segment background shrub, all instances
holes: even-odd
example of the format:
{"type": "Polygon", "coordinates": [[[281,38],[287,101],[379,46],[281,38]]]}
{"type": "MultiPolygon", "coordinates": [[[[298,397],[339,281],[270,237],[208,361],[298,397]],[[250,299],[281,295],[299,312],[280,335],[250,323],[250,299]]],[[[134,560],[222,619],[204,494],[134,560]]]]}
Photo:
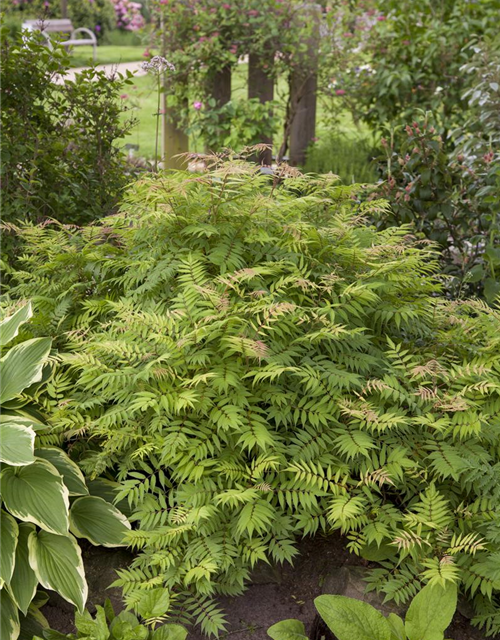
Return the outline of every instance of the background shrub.
{"type": "Polygon", "coordinates": [[[68,16],[72,21],[74,27],[84,27],[92,29],[99,40],[103,38],[113,29],[117,27],[117,18],[114,6],[111,0],[68,0],[68,16]]]}
{"type": "Polygon", "coordinates": [[[151,585],[169,588],[171,621],[195,619],[206,632],[216,633],[225,623],[215,595],[241,593],[257,560],[291,561],[296,553],[295,537],[340,529],[346,536],[350,550],[383,563],[373,574],[371,586],[400,601],[408,600],[425,584],[457,583],[473,601],[481,624],[498,631],[496,581],[499,553],[498,439],[500,428],[500,314],[477,302],[448,302],[436,297],[440,287],[429,276],[435,267],[433,253],[424,243],[421,249],[406,227],[377,231],[364,223],[383,203],[360,203],[355,189],[293,175],[274,185],[248,165],[231,162],[199,177],[181,174],[154,176],[135,183],[119,214],[79,231],[50,227],[25,229],[28,247],[13,295],[34,296],[40,311],[38,331],[57,331],[65,346],[60,381],[70,401],[58,405],[53,421],[62,435],[86,434],[72,449],[87,474],[113,473],[122,483],[121,499],[126,497],[136,513],[128,541],[140,553],[129,570],[118,573],[127,604],[133,608],[151,585]]]}
{"type": "Polygon", "coordinates": [[[102,72],[90,69],[79,74],[71,81],[59,85],[54,82],[55,76],[67,72],[70,60],[61,47],[52,52],[33,35],[14,41],[4,37],[1,44],[2,102],[1,118],[2,130],[0,145],[2,158],[1,179],[3,223],[15,223],[21,220],[39,221],[50,218],[73,224],[81,224],[112,212],[127,178],[124,172],[124,161],[122,153],[115,141],[128,133],[133,122],[122,120],[123,108],[119,97],[130,78],[117,75],[110,79],[102,72]]]}
{"type": "Polygon", "coordinates": [[[375,182],[377,175],[377,165],[374,159],[379,156],[379,152],[374,143],[367,137],[359,136],[355,138],[340,134],[326,134],[313,144],[308,151],[304,171],[316,173],[327,173],[331,172],[339,176],[345,184],[375,182]]]}

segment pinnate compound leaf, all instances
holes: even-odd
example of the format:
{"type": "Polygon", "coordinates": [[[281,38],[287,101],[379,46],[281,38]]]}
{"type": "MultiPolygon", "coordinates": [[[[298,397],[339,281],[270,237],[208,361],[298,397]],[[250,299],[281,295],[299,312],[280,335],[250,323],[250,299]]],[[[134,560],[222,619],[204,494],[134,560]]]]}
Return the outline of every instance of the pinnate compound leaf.
{"type": "Polygon", "coordinates": [[[124,537],[131,527],[125,516],[114,506],[100,497],[92,496],[85,496],[75,500],[70,511],[70,527],[75,536],[87,538],[93,544],[108,547],[125,546],[124,537]]]}
{"type": "Polygon", "coordinates": [[[35,461],[34,450],[35,433],[32,428],[13,423],[6,422],[0,424],[0,462],[15,466],[23,466],[31,464],[35,461]]]}
{"type": "Polygon", "coordinates": [[[78,466],[71,460],[67,454],[58,447],[50,446],[35,449],[35,455],[48,461],[54,466],[62,477],[63,481],[67,488],[70,496],[88,495],[89,494],[84,477],[78,466]]]}
{"type": "Polygon", "coordinates": [[[57,535],[45,531],[31,532],[28,539],[29,557],[29,563],[43,587],[56,591],[63,598],[76,606],[79,611],[83,612],[88,593],[88,588],[86,583],[81,551],[74,537],[69,534],[65,536],[57,535]]]}
{"type": "Polygon", "coordinates": [[[67,534],[69,527],[68,511],[69,507],[68,491],[65,486],[59,473],[49,462],[38,458],[33,464],[17,468],[9,467],[3,470],[0,476],[2,497],[5,507],[12,515],[21,520],[35,524],[46,531],[61,534],[67,534]]]}
{"type": "Polygon", "coordinates": [[[427,585],[415,596],[407,612],[405,622],[405,630],[409,640],[442,640],[445,631],[451,622],[457,606],[457,586],[452,583],[447,583],[445,587],[438,585],[427,585]]]}
{"type": "Polygon", "coordinates": [[[304,624],[300,621],[295,619],[288,619],[279,622],[270,627],[267,631],[267,634],[274,640],[308,640],[305,630],[304,624]]]}
{"type": "Polygon", "coordinates": [[[9,584],[14,570],[16,548],[18,541],[19,530],[16,520],[9,514],[2,510],[0,513],[0,542],[1,546],[0,561],[0,585],[9,584]]]}
{"type": "Polygon", "coordinates": [[[20,632],[20,626],[18,609],[5,588],[0,590],[0,636],[1,640],[17,640],[20,632]]]}
{"type": "Polygon", "coordinates": [[[9,350],[4,357],[0,359],[0,376],[2,380],[2,387],[0,393],[0,403],[4,403],[18,395],[27,387],[41,379],[43,367],[49,354],[51,346],[51,338],[35,338],[16,345],[9,350]]]}
{"type": "Polygon", "coordinates": [[[332,632],[337,636],[338,640],[390,640],[391,634],[389,624],[380,612],[366,602],[360,601],[343,596],[323,595],[315,599],[315,605],[322,618],[332,632]]]}
{"type": "Polygon", "coordinates": [[[29,563],[28,540],[29,535],[35,530],[34,524],[26,523],[19,523],[19,535],[16,550],[14,571],[10,583],[10,593],[18,608],[27,616],[28,608],[35,595],[38,583],[38,580],[34,572],[29,563]]]}
{"type": "Polygon", "coordinates": [[[22,324],[28,321],[33,315],[31,303],[29,302],[19,309],[11,316],[4,318],[0,323],[0,346],[4,346],[10,342],[18,334],[19,328],[22,324]]]}

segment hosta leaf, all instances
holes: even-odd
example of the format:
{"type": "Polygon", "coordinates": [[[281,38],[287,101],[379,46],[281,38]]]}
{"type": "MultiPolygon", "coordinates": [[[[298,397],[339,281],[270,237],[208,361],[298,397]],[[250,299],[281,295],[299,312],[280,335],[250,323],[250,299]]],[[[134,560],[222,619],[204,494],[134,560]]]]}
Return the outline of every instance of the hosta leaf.
{"type": "Polygon", "coordinates": [[[20,631],[20,627],[18,609],[5,588],[0,590],[0,636],[1,640],[17,640],[20,631]]]}
{"type": "Polygon", "coordinates": [[[9,584],[14,570],[16,549],[19,533],[18,525],[15,519],[3,510],[0,513],[0,540],[1,544],[0,563],[0,587],[4,584],[9,584]]]}
{"type": "Polygon", "coordinates": [[[125,546],[124,537],[131,527],[125,516],[115,507],[100,497],[92,496],[84,496],[74,501],[70,513],[70,529],[78,537],[85,537],[93,544],[108,547],[125,546]]]}
{"type": "Polygon", "coordinates": [[[293,619],[287,619],[279,622],[270,627],[267,631],[267,634],[274,640],[308,640],[305,630],[304,624],[301,621],[293,619]]]}
{"type": "Polygon", "coordinates": [[[457,606],[457,586],[448,582],[445,588],[440,585],[427,585],[415,596],[407,612],[405,622],[405,629],[409,640],[441,640],[446,629],[451,622],[457,606]]]}
{"type": "Polygon", "coordinates": [[[115,504],[115,500],[122,486],[119,483],[100,477],[87,482],[87,486],[90,494],[102,498],[106,501],[116,506],[127,518],[131,516],[133,512],[133,510],[126,499],[122,499],[115,504]]]}
{"type": "Polygon", "coordinates": [[[322,595],[316,598],[314,602],[317,609],[322,618],[333,633],[337,636],[338,640],[390,640],[390,628],[383,615],[368,603],[343,596],[322,595]]]}
{"type": "Polygon", "coordinates": [[[47,338],[36,338],[21,343],[11,348],[4,357],[0,359],[0,376],[2,380],[2,387],[0,393],[0,403],[4,403],[19,394],[27,387],[41,379],[43,367],[49,354],[51,346],[51,339],[47,338]]]}
{"type": "Polygon", "coordinates": [[[49,532],[64,534],[68,532],[69,526],[68,512],[69,506],[68,491],[64,484],[60,475],[50,463],[38,458],[33,464],[19,468],[10,467],[3,470],[0,476],[2,497],[6,509],[14,516],[20,520],[33,523],[49,532]]]}
{"type": "Polygon", "coordinates": [[[48,446],[39,448],[35,450],[35,455],[48,461],[54,466],[62,477],[63,481],[67,488],[70,496],[83,495],[87,495],[88,491],[84,477],[78,466],[70,459],[64,451],[57,447],[48,446]]]}
{"type": "Polygon", "coordinates": [[[29,465],[34,462],[35,458],[33,452],[34,448],[35,434],[34,430],[30,427],[22,426],[18,424],[6,422],[0,424],[0,461],[10,465],[19,466],[29,465]]]}
{"type": "Polygon", "coordinates": [[[29,320],[33,314],[31,304],[29,301],[28,303],[16,311],[13,315],[3,319],[0,323],[0,346],[4,346],[14,338],[18,333],[20,325],[29,320]]]}
{"type": "Polygon", "coordinates": [[[76,606],[83,613],[88,591],[80,549],[74,537],[69,534],[65,536],[57,535],[43,531],[31,532],[28,539],[29,557],[29,563],[43,587],[54,590],[66,600],[76,606]]]}
{"type": "Polygon", "coordinates": [[[151,640],[186,640],[188,633],[185,628],[178,624],[167,624],[158,628],[152,633],[151,640]]]}
{"type": "Polygon", "coordinates": [[[15,558],[15,565],[9,588],[12,596],[19,609],[26,615],[30,604],[35,595],[38,583],[38,580],[34,572],[29,563],[28,540],[29,535],[35,530],[34,525],[27,523],[19,523],[19,535],[15,558]]]}
{"type": "Polygon", "coordinates": [[[48,428],[47,425],[41,423],[37,421],[30,417],[21,416],[17,415],[9,415],[8,413],[2,412],[0,415],[0,425],[7,423],[13,424],[17,425],[31,428],[35,431],[46,429],[48,428]]]}

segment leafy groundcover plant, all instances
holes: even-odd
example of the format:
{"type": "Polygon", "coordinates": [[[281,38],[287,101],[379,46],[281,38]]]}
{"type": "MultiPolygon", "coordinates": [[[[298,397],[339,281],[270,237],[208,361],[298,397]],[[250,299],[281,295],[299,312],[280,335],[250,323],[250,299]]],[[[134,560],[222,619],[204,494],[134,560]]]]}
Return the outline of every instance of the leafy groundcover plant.
{"type": "MultiPolygon", "coordinates": [[[[392,613],[386,618],[370,604],[343,596],[323,595],[315,599],[315,605],[322,619],[339,640],[444,640],[444,633],[451,622],[457,606],[457,591],[455,586],[450,584],[445,587],[427,585],[415,597],[410,605],[404,622],[398,615],[392,613]]],[[[269,628],[268,635],[274,640],[308,640],[303,623],[298,620],[290,619],[278,623],[269,628]]]]}
{"type": "Polygon", "coordinates": [[[357,198],[359,187],[339,186],[331,176],[312,180],[284,167],[273,182],[244,161],[215,162],[207,175],[174,174],[145,177],[131,188],[119,214],[84,229],[26,227],[27,251],[12,295],[33,296],[40,311],[38,331],[57,330],[63,355],[59,379],[69,397],[53,414],[61,433],[87,436],[73,447],[83,469],[91,474],[113,473],[123,483],[119,498],[126,498],[135,511],[127,540],[139,554],[129,569],[120,572],[118,582],[131,609],[148,589],[161,586],[170,590],[167,612],[172,622],[195,621],[208,633],[215,633],[225,625],[216,594],[241,594],[256,561],[293,561],[297,537],[341,529],[352,552],[380,561],[369,586],[399,601],[408,601],[425,584],[457,584],[473,601],[479,623],[492,633],[498,629],[499,549],[500,313],[477,301],[453,302],[439,298],[439,286],[433,279],[434,255],[428,244],[419,244],[405,227],[376,231],[365,220],[386,205],[357,198]]]}
{"type": "MultiPolygon", "coordinates": [[[[92,544],[110,547],[122,546],[124,535],[130,528],[129,522],[115,506],[100,497],[91,495],[79,467],[59,447],[43,446],[38,442],[37,433],[48,429],[31,415],[25,406],[22,411],[16,411],[16,399],[26,388],[40,381],[51,347],[50,338],[35,338],[17,344],[9,349],[0,360],[2,387],[0,394],[0,460],[2,468],[0,475],[2,508],[0,515],[1,550],[0,557],[1,640],[15,640],[23,633],[22,637],[31,638],[33,629],[41,628],[46,623],[38,610],[40,597],[36,598],[38,585],[56,591],[66,600],[83,610],[87,596],[87,587],[81,553],[76,538],[87,538],[92,544]]],[[[0,322],[0,345],[4,346],[17,336],[20,325],[32,317],[31,305],[28,303],[0,322]]]]}

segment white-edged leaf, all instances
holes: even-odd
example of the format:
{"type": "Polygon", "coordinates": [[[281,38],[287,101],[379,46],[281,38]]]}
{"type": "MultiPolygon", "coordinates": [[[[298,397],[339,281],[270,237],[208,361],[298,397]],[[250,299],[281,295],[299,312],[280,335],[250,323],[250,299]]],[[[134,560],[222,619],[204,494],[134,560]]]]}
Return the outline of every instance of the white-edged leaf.
{"type": "Polygon", "coordinates": [[[11,595],[18,608],[26,615],[30,604],[34,597],[37,589],[38,580],[29,563],[28,540],[29,535],[35,530],[34,524],[26,523],[19,523],[19,534],[15,557],[15,565],[9,588],[11,595]]]}
{"type": "Polygon", "coordinates": [[[308,640],[304,625],[301,621],[294,619],[288,619],[279,622],[270,627],[267,631],[267,634],[274,640],[308,640]]]}
{"type": "Polygon", "coordinates": [[[70,511],[70,529],[75,536],[88,539],[92,544],[110,547],[126,546],[123,538],[131,527],[126,517],[114,506],[100,497],[92,496],[85,496],[75,500],[70,511]]]}
{"type": "Polygon", "coordinates": [[[438,585],[426,585],[415,597],[411,603],[405,618],[405,630],[409,640],[439,640],[443,638],[444,632],[451,623],[457,604],[457,588],[455,584],[449,583],[445,587],[438,585]]]}
{"type": "Polygon", "coordinates": [[[151,640],[186,640],[188,633],[186,629],[182,626],[178,624],[167,624],[158,628],[152,633],[151,640]]]}
{"type": "Polygon", "coordinates": [[[0,561],[0,587],[5,584],[9,584],[14,570],[16,549],[19,533],[18,525],[15,519],[9,514],[2,510],[0,513],[0,542],[1,546],[0,561]]]}
{"type": "Polygon", "coordinates": [[[67,488],[70,496],[88,495],[88,491],[83,474],[77,465],[71,460],[67,454],[58,447],[52,446],[46,446],[35,449],[35,455],[48,461],[56,468],[62,477],[63,481],[67,488]]]}
{"type": "Polygon", "coordinates": [[[18,609],[5,588],[0,590],[0,636],[1,640],[17,640],[20,632],[20,626],[18,609]]]}
{"type": "Polygon", "coordinates": [[[49,532],[65,534],[69,531],[69,520],[68,516],[69,504],[68,490],[64,484],[61,476],[52,464],[42,459],[36,459],[33,464],[23,467],[7,467],[0,474],[2,500],[6,509],[14,516],[20,520],[32,523],[49,532]]]}
{"type": "Polygon", "coordinates": [[[88,480],[87,485],[90,495],[97,496],[114,505],[128,518],[133,514],[133,510],[126,499],[123,499],[115,503],[115,500],[122,488],[120,483],[106,479],[106,478],[99,477],[89,481],[88,480]]]}
{"type": "Polygon", "coordinates": [[[0,424],[0,461],[14,466],[23,466],[31,464],[35,461],[34,452],[35,431],[30,427],[23,426],[10,422],[5,422],[0,424]]]}
{"type": "Polygon", "coordinates": [[[28,321],[33,316],[31,302],[28,302],[27,304],[20,308],[11,316],[4,318],[0,323],[0,347],[9,343],[18,333],[20,325],[28,321]]]}
{"type": "Polygon", "coordinates": [[[51,346],[51,338],[35,338],[16,345],[9,350],[4,357],[0,359],[0,378],[2,381],[2,385],[0,393],[0,404],[10,400],[21,393],[25,388],[38,381],[41,380],[43,367],[49,354],[51,346]]]}
{"type": "Polygon", "coordinates": [[[390,640],[391,631],[388,623],[380,612],[367,603],[343,596],[323,595],[313,600],[320,615],[331,631],[337,636],[338,640],[390,640]]]}
{"type": "Polygon", "coordinates": [[[47,425],[38,422],[32,418],[26,416],[16,415],[10,415],[6,412],[2,410],[2,413],[0,413],[0,425],[2,424],[9,423],[31,428],[35,431],[47,429],[47,425]]]}
{"type": "Polygon", "coordinates": [[[83,612],[87,598],[88,592],[83,563],[80,549],[74,537],[69,534],[65,536],[58,535],[44,531],[30,533],[28,540],[29,556],[29,563],[43,587],[54,590],[66,600],[76,606],[79,611],[83,612]]]}

